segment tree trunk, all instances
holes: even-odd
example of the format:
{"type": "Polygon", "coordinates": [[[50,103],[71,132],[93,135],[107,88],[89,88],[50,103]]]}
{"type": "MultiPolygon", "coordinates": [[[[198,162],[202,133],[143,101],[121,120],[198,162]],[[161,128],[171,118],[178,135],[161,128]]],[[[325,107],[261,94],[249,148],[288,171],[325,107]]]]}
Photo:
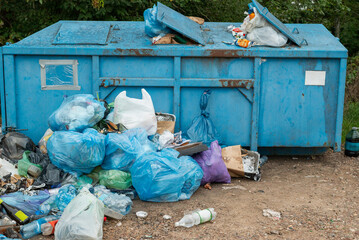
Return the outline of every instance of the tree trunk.
{"type": "Polygon", "coordinates": [[[336,24],[335,27],[335,36],[339,38],[340,36],[340,29],[341,25],[340,22],[340,18],[337,18],[336,24]]]}

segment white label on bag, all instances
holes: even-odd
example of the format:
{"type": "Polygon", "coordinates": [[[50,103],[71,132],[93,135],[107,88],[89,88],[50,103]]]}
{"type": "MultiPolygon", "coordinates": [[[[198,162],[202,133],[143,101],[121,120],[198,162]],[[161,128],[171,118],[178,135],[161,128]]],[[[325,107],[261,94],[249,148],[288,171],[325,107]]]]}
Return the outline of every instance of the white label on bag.
{"type": "Polygon", "coordinates": [[[305,78],[305,85],[320,86],[325,86],[325,83],[326,71],[306,71],[305,78]]]}

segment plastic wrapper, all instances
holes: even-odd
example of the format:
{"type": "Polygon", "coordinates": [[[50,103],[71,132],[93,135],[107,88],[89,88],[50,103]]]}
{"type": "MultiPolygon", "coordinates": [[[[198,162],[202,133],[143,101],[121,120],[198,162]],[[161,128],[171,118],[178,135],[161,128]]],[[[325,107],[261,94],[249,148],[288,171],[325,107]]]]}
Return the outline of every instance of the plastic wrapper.
{"type": "Polygon", "coordinates": [[[153,8],[146,9],[144,12],[145,29],[145,33],[150,37],[155,37],[159,35],[165,35],[171,31],[167,26],[161,23],[157,20],[157,6],[155,5],[154,4],[153,8]]]}
{"type": "Polygon", "coordinates": [[[140,128],[128,130],[121,134],[113,133],[109,133],[106,137],[106,154],[102,166],[103,169],[108,170],[114,169],[115,170],[128,171],[137,157],[143,153],[149,151],[155,151],[155,146],[152,142],[148,140],[147,134],[145,130],[140,128]]]}
{"type": "Polygon", "coordinates": [[[71,201],[71,200],[75,198],[77,194],[77,189],[72,185],[65,185],[59,189],[58,194],[52,196],[40,205],[39,209],[40,213],[45,215],[49,214],[50,210],[54,208],[55,208],[62,212],[67,206],[71,201]]]}
{"type": "Polygon", "coordinates": [[[50,197],[49,191],[46,190],[42,191],[33,191],[31,196],[22,192],[15,192],[7,194],[1,196],[1,199],[6,203],[23,211],[27,216],[34,215],[39,209],[40,205],[50,197]]]}
{"type": "Polygon", "coordinates": [[[123,194],[119,194],[111,192],[106,187],[101,185],[98,185],[94,187],[94,194],[104,203],[105,207],[119,214],[124,215],[128,214],[131,211],[133,203],[132,203],[131,199],[123,194]]]}
{"type": "Polygon", "coordinates": [[[188,137],[194,142],[202,142],[208,145],[212,142],[216,140],[218,140],[218,142],[221,142],[221,139],[210,118],[209,119],[210,115],[206,110],[208,104],[208,100],[210,96],[211,92],[209,89],[202,94],[200,102],[201,115],[195,118],[187,132],[188,137]]]}
{"type": "Polygon", "coordinates": [[[126,91],[121,92],[115,99],[114,108],[114,123],[117,124],[121,123],[128,129],[143,128],[147,131],[148,135],[154,135],[157,130],[157,122],[154,108],[153,103],[151,97],[145,89],[142,89],[142,99],[131,98],[126,96],[126,91]]]}
{"type": "Polygon", "coordinates": [[[103,170],[99,172],[99,183],[109,188],[112,188],[122,190],[129,188],[132,185],[131,174],[118,170],[103,170]]]}
{"type": "Polygon", "coordinates": [[[172,149],[165,149],[160,152],[151,152],[144,154],[136,160],[131,169],[132,183],[141,200],[145,201],[162,202],[171,202],[189,199],[193,193],[197,190],[200,185],[201,180],[203,176],[203,172],[197,162],[190,157],[186,156],[178,158],[179,153],[172,149]]]}
{"type": "Polygon", "coordinates": [[[27,150],[31,151],[35,151],[36,146],[30,138],[23,134],[18,132],[8,132],[1,140],[1,146],[3,149],[3,155],[7,158],[15,163],[19,160],[22,159],[24,151],[27,150]]]}
{"type": "Polygon", "coordinates": [[[40,149],[43,154],[47,154],[47,150],[46,146],[48,139],[52,136],[53,132],[49,127],[45,133],[41,139],[40,138],[39,145],[38,143],[40,149]]]}
{"type": "Polygon", "coordinates": [[[89,191],[87,188],[83,188],[80,192],[68,205],[65,209],[61,217],[56,226],[55,231],[55,239],[60,240],[76,239],[97,240],[102,240],[103,236],[103,228],[104,208],[104,204],[93,195],[89,191]]]}
{"type": "Polygon", "coordinates": [[[217,141],[211,143],[210,149],[194,155],[193,157],[201,167],[204,173],[201,183],[201,185],[205,185],[207,183],[217,182],[218,183],[231,183],[231,177],[223,160],[222,155],[222,150],[217,141]]]}
{"type": "Polygon", "coordinates": [[[97,166],[101,165],[105,154],[105,135],[99,133],[93,129],[87,129],[82,133],[67,131],[59,131],[54,133],[47,143],[47,147],[50,159],[53,164],[66,172],[82,174],[83,173],[89,173],[97,166]]]}
{"type": "Polygon", "coordinates": [[[48,118],[48,123],[52,131],[63,131],[67,130],[80,132],[87,128],[94,126],[98,122],[104,117],[105,110],[106,110],[102,103],[96,100],[93,95],[89,94],[78,94],[66,98],[62,103],[60,107],[48,118]]]}

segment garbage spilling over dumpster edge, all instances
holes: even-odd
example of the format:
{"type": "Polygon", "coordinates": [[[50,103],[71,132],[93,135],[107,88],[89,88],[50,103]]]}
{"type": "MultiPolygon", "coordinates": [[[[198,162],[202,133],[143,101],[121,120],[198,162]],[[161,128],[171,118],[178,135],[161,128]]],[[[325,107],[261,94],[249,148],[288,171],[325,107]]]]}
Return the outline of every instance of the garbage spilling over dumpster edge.
{"type": "MultiPolygon", "coordinates": [[[[9,132],[1,136],[2,159],[0,159],[0,205],[2,210],[0,218],[0,227],[11,228],[12,234],[4,236],[28,239],[40,234],[47,235],[54,234],[56,239],[102,239],[104,219],[110,218],[125,221],[127,215],[131,212],[135,199],[154,202],[173,202],[190,199],[200,186],[211,189],[211,183],[231,183],[231,177],[244,177],[258,181],[262,178],[260,167],[269,159],[256,152],[247,150],[239,146],[222,146],[221,132],[217,130],[220,123],[210,118],[216,114],[211,105],[212,90],[205,90],[200,96],[199,108],[186,129],[180,129],[176,124],[177,116],[171,113],[156,112],[156,108],[148,91],[141,89],[142,99],[128,97],[125,91],[120,92],[111,104],[90,94],[75,94],[64,98],[61,104],[48,118],[48,128],[37,145],[23,133],[9,132]]],[[[236,40],[232,43],[245,48],[256,45],[283,46],[288,39],[280,33],[258,13],[254,6],[248,12],[244,23],[239,27],[229,26],[228,30],[236,40]]],[[[182,43],[187,40],[157,20],[157,6],[144,12],[146,34],[158,45],[160,41],[168,43],[182,43]]],[[[212,208],[190,212],[174,224],[178,227],[190,227],[214,220],[218,214],[212,208]]],[[[262,215],[274,218],[280,218],[280,214],[267,208],[262,215]]],[[[149,214],[143,210],[135,213],[138,218],[146,218],[149,214]]],[[[202,25],[205,20],[195,17],[188,18],[202,25]]],[[[169,215],[163,215],[163,219],[168,220],[173,218],[169,215]]]]}

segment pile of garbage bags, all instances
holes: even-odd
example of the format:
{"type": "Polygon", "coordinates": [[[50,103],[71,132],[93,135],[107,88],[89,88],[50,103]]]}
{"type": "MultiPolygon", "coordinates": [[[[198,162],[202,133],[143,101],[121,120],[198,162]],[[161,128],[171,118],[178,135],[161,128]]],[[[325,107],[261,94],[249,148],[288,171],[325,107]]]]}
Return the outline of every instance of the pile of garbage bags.
{"type": "MultiPolygon", "coordinates": [[[[55,234],[55,239],[102,239],[103,234],[102,229],[104,216],[115,219],[121,219],[131,212],[133,200],[137,195],[142,201],[163,202],[172,202],[189,199],[200,186],[215,182],[230,183],[232,172],[240,174],[231,164],[239,159],[233,158],[233,150],[223,151],[220,145],[220,137],[206,109],[211,92],[207,90],[203,92],[200,103],[201,113],[195,117],[192,124],[186,133],[174,132],[176,116],[166,113],[156,113],[149,93],[142,88],[142,99],[135,99],[126,96],[126,92],[121,92],[116,98],[114,102],[109,104],[88,94],[81,94],[68,97],[48,119],[49,127],[36,147],[33,141],[22,133],[11,132],[2,137],[3,158],[0,169],[1,191],[0,202],[6,219],[1,222],[14,227],[19,224],[19,237],[27,239],[42,233],[46,235],[55,234]]],[[[259,155],[252,158],[243,156],[242,162],[246,171],[242,173],[246,177],[259,176],[259,155]]]]}

